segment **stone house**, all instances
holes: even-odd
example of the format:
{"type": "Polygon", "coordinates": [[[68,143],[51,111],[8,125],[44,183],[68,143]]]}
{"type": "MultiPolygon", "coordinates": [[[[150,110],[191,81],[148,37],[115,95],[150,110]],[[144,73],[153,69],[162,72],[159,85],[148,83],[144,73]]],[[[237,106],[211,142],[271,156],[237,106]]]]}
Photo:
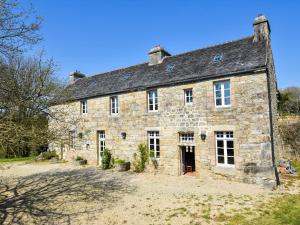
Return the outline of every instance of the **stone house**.
{"type": "MultiPolygon", "coordinates": [[[[164,48],[157,46],[150,50],[148,62],[88,77],[77,71],[70,74],[70,83],[67,88],[68,96],[63,98],[68,102],[54,104],[50,109],[54,111],[67,110],[61,121],[78,121],[69,126],[65,144],[51,143],[49,147],[59,152],[62,157],[71,160],[79,155],[86,158],[90,164],[100,165],[103,149],[108,148],[114,157],[131,161],[140,143],[145,143],[152,152],[159,165],[158,170],[163,173],[175,175],[183,175],[188,171],[201,176],[201,174],[222,175],[230,179],[251,183],[274,184],[279,182],[275,163],[278,155],[277,130],[277,86],[271,47],[269,23],[265,16],[261,15],[254,19],[254,35],[244,38],[172,56],[164,48]]],[[[61,124],[50,119],[50,129],[57,128],[62,131],[61,124]]]]}

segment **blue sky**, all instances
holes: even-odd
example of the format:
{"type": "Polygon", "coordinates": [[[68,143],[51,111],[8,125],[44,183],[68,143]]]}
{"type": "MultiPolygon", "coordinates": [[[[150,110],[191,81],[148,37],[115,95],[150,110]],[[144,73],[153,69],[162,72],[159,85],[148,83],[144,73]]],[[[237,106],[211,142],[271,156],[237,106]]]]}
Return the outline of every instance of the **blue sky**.
{"type": "Polygon", "coordinates": [[[45,49],[47,57],[53,57],[59,67],[58,73],[61,78],[67,78],[70,71],[79,70],[87,75],[91,75],[148,61],[148,52],[151,47],[159,44],[167,49],[172,55],[252,35],[253,31],[252,23],[255,16],[261,13],[266,15],[269,19],[272,31],[272,43],[279,88],[290,86],[300,86],[299,59],[300,49],[299,45],[300,29],[300,1],[260,1],[256,0],[246,1],[226,1],[174,0],[170,1],[156,0],[112,0],[108,1],[86,0],[23,0],[23,4],[32,3],[39,15],[44,17],[41,33],[44,39],[35,49],[45,49]]]}

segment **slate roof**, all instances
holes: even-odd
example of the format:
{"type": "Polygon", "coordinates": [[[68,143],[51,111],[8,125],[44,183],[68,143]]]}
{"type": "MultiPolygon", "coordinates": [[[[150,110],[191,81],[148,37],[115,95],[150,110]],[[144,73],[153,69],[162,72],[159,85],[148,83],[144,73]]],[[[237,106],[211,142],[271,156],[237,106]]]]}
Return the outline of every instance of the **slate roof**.
{"type": "Polygon", "coordinates": [[[76,100],[100,96],[147,89],[162,86],[174,85],[182,83],[198,81],[206,79],[252,71],[266,66],[266,45],[265,41],[257,42],[253,43],[253,36],[249,37],[209,47],[172,56],[165,58],[161,64],[154,65],[150,66],[146,63],[136,65],[77,80],[74,84],[68,86],[67,88],[70,94],[67,100],[76,100]],[[222,60],[216,62],[213,58],[217,55],[221,55],[222,60]]]}

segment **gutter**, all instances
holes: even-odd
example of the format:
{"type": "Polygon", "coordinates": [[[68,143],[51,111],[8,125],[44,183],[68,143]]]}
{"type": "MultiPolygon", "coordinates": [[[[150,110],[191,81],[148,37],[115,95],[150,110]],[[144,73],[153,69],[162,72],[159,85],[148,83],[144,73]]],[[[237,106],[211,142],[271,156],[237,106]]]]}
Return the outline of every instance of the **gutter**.
{"type": "Polygon", "coordinates": [[[280,181],[278,171],[276,166],[275,157],[275,149],[274,138],[273,121],[272,104],[271,94],[270,79],[269,72],[268,68],[266,68],[267,78],[268,94],[269,112],[270,127],[271,141],[271,146],[272,160],[272,164],[274,171],[276,181],[276,185],[280,185],[280,181]]]}
{"type": "MultiPolygon", "coordinates": [[[[97,94],[83,97],[79,97],[71,99],[67,99],[64,103],[77,101],[94,98],[100,97],[109,96],[131,92],[147,90],[154,88],[158,88],[162,87],[179,85],[180,84],[191,83],[208,80],[219,78],[228,77],[228,76],[241,75],[249,73],[255,73],[259,72],[264,71],[267,69],[265,65],[264,66],[260,66],[252,69],[243,70],[229,73],[225,74],[219,74],[209,75],[198,77],[194,77],[182,80],[176,81],[172,81],[167,83],[148,86],[142,86],[131,88],[125,89],[121,91],[110,92],[105,94],[97,94]]],[[[58,104],[53,103],[55,104],[51,104],[51,106],[58,105],[62,104],[60,103],[56,103],[58,104]]]]}

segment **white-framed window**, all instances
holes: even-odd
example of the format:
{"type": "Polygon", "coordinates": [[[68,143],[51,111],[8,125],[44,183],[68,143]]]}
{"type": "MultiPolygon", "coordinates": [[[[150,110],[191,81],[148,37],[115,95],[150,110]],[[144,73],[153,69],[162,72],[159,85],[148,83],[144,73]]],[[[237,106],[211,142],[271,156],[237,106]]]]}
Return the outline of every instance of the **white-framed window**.
{"type": "Polygon", "coordinates": [[[180,133],[179,135],[180,139],[180,143],[193,143],[194,141],[194,133],[190,132],[191,133],[180,133]]]}
{"type": "Polygon", "coordinates": [[[150,157],[152,157],[158,159],[160,158],[160,144],[159,135],[159,131],[149,131],[148,134],[148,147],[150,151],[150,157]]]}
{"type": "Polygon", "coordinates": [[[103,131],[98,131],[98,147],[100,156],[102,156],[105,148],[105,131],[101,130],[103,131]]]}
{"type": "Polygon", "coordinates": [[[188,90],[184,90],[185,100],[185,104],[188,105],[189,105],[193,103],[193,93],[192,89],[186,89],[188,90]]]}
{"type": "Polygon", "coordinates": [[[73,130],[71,131],[69,131],[69,145],[71,149],[74,149],[75,147],[75,131],[73,130]]]}
{"type": "Polygon", "coordinates": [[[118,114],[118,96],[114,96],[110,98],[111,102],[111,114],[118,114]]]}
{"type": "Polygon", "coordinates": [[[151,90],[153,91],[148,91],[148,111],[158,111],[158,100],[157,91],[155,90],[151,90]]]}
{"type": "Polygon", "coordinates": [[[81,113],[84,114],[88,113],[88,109],[87,100],[83,100],[82,102],[81,100],[81,113]]]}
{"type": "Polygon", "coordinates": [[[216,107],[227,107],[231,106],[231,101],[230,84],[230,80],[226,80],[226,81],[215,82],[214,85],[215,104],[216,107]]]}
{"type": "Polygon", "coordinates": [[[216,137],[216,151],[217,165],[232,166],[234,166],[234,145],[233,132],[229,131],[223,132],[225,131],[219,131],[215,133],[216,137]]]}

